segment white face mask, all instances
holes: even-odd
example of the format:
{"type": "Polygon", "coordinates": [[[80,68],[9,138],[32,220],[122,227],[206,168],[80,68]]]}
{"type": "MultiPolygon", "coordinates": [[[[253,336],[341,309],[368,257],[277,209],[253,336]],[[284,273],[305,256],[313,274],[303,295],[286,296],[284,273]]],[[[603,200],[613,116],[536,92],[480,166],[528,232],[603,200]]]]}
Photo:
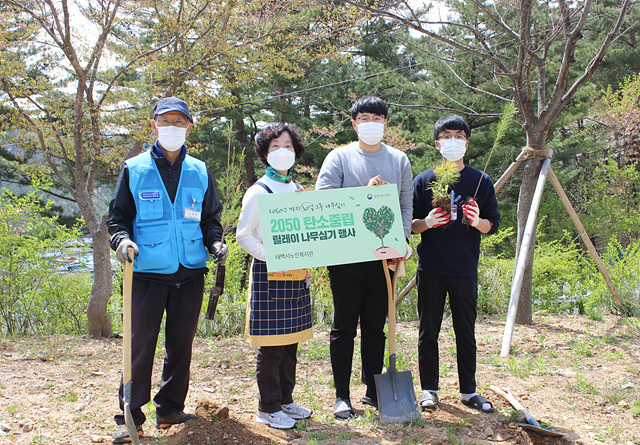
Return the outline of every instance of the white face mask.
{"type": "Polygon", "coordinates": [[[170,152],[174,152],[180,149],[184,144],[186,140],[187,128],[183,128],[172,126],[166,126],[162,127],[156,127],[158,131],[158,137],[159,143],[162,148],[170,152]]]}
{"type": "Polygon", "coordinates": [[[286,148],[280,148],[276,150],[267,154],[267,163],[277,171],[288,171],[293,165],[295,161],[295,152],[290,150],[286,148]]]}
{"type": "Polygon", "coordinates": [[[441,155],[446,159],[450,161],[457,161],[465,155],[466,151],[466,147],[467,141],[453,138],[449,139],[441,140],[439,142],[441,155]]]}
{"type": "Polygon", "coordinates": [[[357,125],[357,130],[359,138],[361,141],[368,145],[376,145],[381,142],[384,135],[384,123],[378,122],[365,122],[357,125]]]}

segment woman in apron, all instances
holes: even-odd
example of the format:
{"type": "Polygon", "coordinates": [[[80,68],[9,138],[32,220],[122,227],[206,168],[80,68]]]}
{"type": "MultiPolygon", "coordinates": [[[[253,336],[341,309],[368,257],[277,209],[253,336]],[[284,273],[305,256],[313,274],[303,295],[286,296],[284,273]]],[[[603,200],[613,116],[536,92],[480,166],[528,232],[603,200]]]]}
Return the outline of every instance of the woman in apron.
{"type": "Polygon", "coordinates": [[[313,412],[296,404],[293,400],[292,395],[295,384],[298,342],[312,338],[312,322],[308,271],[304,269],[275,272],[267,272],[265,252],[262,240],[257,195],[267,193],[287,193],[301,191],[302,187],[294,182],[291,175],[294,162],[302,157],[305,148],[302,142],[299,130],[292,124],[271,124],[261,131],[256,138],[255,149],[257,156],[266,166],[266,174],[247,190],[242,201],[242,208],[237,229],[237,241],[246,252],[253,256],[247,310],[245,336],[248,344],[258,347],[256,373],[259,395],[257,420],[274,428],[287,429],[294,428],[298,420],[309,418],[313,412]]]}

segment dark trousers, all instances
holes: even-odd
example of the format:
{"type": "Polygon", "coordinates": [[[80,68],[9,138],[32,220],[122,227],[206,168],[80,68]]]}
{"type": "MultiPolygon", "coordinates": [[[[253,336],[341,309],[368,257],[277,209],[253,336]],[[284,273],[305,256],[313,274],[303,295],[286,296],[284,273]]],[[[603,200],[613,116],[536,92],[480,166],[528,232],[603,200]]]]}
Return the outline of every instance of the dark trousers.
{"type": "Polygon", "coordinates": [[[281,405],[293,402],[292,394],[295,386],[295,382],[297,358],[297,351],[298,343],[282,346],[265,346],[258,348],[256,371],[257,382],[259,391],[259,411],[273,413],[281,410],[281,405]]]}
{"type": "Polygon", "coordinates": [[[388,309],[387,285],[381,260],[328,267],[334,306],[334,320],[330,335],[330,354],[336,393],[336,397],[346,398],[350,396],[349,384],[351,375],[354,344],[358,322],[360,322],[361,336],[361,353],[363,373],[362,380],[367,386],[366,395],[375,399],[377,398],[374,375],[382,372],[386,336],[383,331],[388,309]]]}
{"type": "Polygon", "coordinates": [[[439,365],[438,338],[442,322],[446,296],[448,293],[456,341],[459,384],[461,393],[474,393],[476,389],[475,375],[476,371],[476,355],[475,324],[477,313],[477,277],[454,277],[430,274],[418,271],[418,309],[420,321],[418,350],[419,348],[419,365],[421,385],[423,390],[437,390],[439,386],[439,365]]]}
{"type": "MultiPolygon", "coordinates": [[[[134,278],[132,285],[132,380],[130,409],[136,425],[144,423],[146,418],[140,408],[150,401],[152,369],[159,332],[164,313],[166,312],[165,333],[165,356],[159,390],[153,399],[157,415],[162,416],[184,410],[184,404],[188,390],[192,347],[203,298],[204,274],[178,286],[143,280],[134,278]]],[[[122,381],[119,390],[119,400],[121,411],[124,407],[122,381]]],[[[120,413],[114,417],[117,424],[124,424],[124,415],[120,413]]]]}

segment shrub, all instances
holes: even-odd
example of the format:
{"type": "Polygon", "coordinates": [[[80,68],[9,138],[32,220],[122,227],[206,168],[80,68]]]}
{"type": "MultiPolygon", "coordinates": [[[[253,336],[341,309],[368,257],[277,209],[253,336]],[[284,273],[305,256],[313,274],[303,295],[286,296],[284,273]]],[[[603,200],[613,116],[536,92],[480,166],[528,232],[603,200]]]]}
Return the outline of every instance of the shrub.
{"type": "Polygon", "coordinates": [[[250,258],[235,241],[233,235],[228,235],[225,240],[229,250],[229,255],[226,262],[225,283],[224,293],[220,295],[214,320],[205,320],[205,316],[209,301],[209,290],[214,286],[216,266],[212,258],[208,265],[210,272],[206,277],[204,299],[201,311],[201,317],[202,321],[199,325],[199,335],[203,336],[220,335],[236,335],[244,331],[247,296],[248,273],[247,269],[250,265],[250,258]]]}
{"type": "Polygon", "coordinates": [[[570,239],[569,233],[565,232],[563,239],[540,243],[535,246],[532,285],[532,300],[535,309],[568,313],[575,312],[584,313],[583,303],[589,291],[584,282],[585,277],[594,271],[595,265],[586,252],[570,239]]]}
{"type": "Polygon", "coordinates": [[[93,280],[89,272],[82,273],[67,273],[51,275],[43,284],[41,295],[46,304],[44,309],[38,317],[42,328],[40,333],[77,335],[87,332],[87,325],[86,308],[88,304],[93,280]]]}
{"type": "Polygon", "coordinates": [[[56,275],[57,260],[65,253],[60,246],[72,246],[80,244],[78,231],[57,224],[57,219],[46,214],[51,205],[39,203],[36,191],[19,198],[3,188],[0,198],[0,320],[4,333],[12,335],[57,332],[56,328],[71,333],[77,328],[84,327],[84,310],[89,297],[90,286],[85,280],[56,275]]]}
{"type": "MultiPolygon", "coordinates": [[[[622,300],[624,306],[620,312],[636,316],[640,315],[640,240],[636,240],[625,247],[616,239],[612,237],[605,250],[601,255],[602,260],[612,281],[622,300]]],[[[617,304],[604,280],[598,271],[595,270],[584,278],[584,285],[591,291],[585,296],[584,303],[588,308],[598,308],[618,310],[617,304]]]]}
{"type": "Polygon", "coordinates": [[[477,310],[479,314],[484,314],[488,315],[497,314],[506,314],[510,297],[511,283],[511,278],[513,274],[514,260],[497,257],[485,257],[479,266],[478,275],[478,295],[477,310]]]}
{"type": "Polygon", "coordinates": [[[509,227],[501,229],[495,234],[491,236],[482,238],[481,250],[478,269],[478,299],[477,308],[479,314],[502,314],[506,313],[509,301],[511,285],[511,279],[513,274],[514,262],[513,258],[505,258],[504,255],[497,253],[500,249],[500,245],[505,243],[509,238],[514,236],[515,232],[514,227],[509,227]]]}

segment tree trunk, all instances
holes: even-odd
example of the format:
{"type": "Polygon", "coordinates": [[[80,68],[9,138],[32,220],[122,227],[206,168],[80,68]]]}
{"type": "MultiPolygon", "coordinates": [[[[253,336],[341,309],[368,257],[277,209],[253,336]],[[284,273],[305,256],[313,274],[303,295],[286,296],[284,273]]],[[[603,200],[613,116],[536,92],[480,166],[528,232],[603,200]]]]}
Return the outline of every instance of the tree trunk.
{"type": "MultiPolygon", "coordinates": [[[[234,118],[235,124],[236,137],[243,147],[248,147],[248,139],[241,110],[240,112],[240,116],[234,118]]],[[[249,184],[249,185],[253,185],[258,179],[255,172],[253,156],[248,150],[245,152],[244,162],[245,170],[249,184]]],[[[241,97],[239,92],[234,90],[231,93],[236,99],[239,104],[241,101],[241,97]]]]}
{"type": "MultiPolygon", "coordinates": [[[[541,159],[528,159],[524,164],[522,183],[520,189],[517,214],[518,226],[518,232],[516,254],[517,259],[519,254],[526,224],[543,160],[541,159]]],[[[535,245],[536,232],[534,228],[526,258],[525,266],[518,304],[517,313],[515,321],[517,324],[532,325],[532,274],[535,245]]],[[[541,150],[544,148],[544,142],[533,142],[531,137],[527,136],[529,141],[528,145],[533,148],[541,150]]],[[[536,226],[537,224],[537,214],[536,216],[536,226]]]]}
{"type": "MultiPolygon", "coordinates": [[[[258,179],[255,171],[253,157],[250,153],[245,152],[244,162],[247,178],[249,185],[253,185],[258,179]]],[[[245,128],[244,121],[241,119],[236,119],[236,136],[238,140],[244,147],[248,147],[248,140],[245,128]]]]}
{"type": "Polygon", "coordinates": [[[89,335],[96,337],[106,337],[110,336],[112,331],[111,320],[107,311],[108,302],[112,294],[112,274],[110,256],[109,236],[106,225],[108,215],[104,215],[98,228],[91,232],[93,239],[94,279],[89,302],[87,309],[88,327],[89,335]]]}

